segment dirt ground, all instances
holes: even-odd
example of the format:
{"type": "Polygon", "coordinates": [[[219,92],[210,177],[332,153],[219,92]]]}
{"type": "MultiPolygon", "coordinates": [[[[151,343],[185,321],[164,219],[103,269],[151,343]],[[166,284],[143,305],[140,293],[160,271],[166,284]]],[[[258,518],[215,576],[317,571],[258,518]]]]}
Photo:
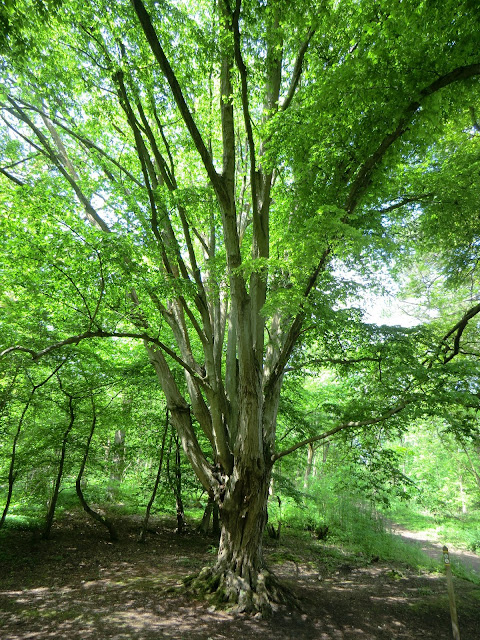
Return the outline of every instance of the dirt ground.
{"type": "MultiPolygon", "coordinates": [[[[410,640],[421,638],[439,640],[452,638],[445,576],[438,574],[418,574],[402,566],[385,564],[373,558],[344,554],[323,542],[286,536],[280,542],[268,545],[266,551],[269,565],[277,575],[287,582],[302,602],[303,611],[279,610],[268,620],[211,609],[208,603],[170,592],[167,588],[182,584],[182,579],[214,559],[215,550],[212,542],[192,531],[183,536],[174,535],[173,524],[154,522],[156,533],[149,536],[147,544],[137,543],[138,523],[132,519],[123,521],[120,543],[111,544],[96,525],[76,515],[66,519],[53,529],[51,541],[32,540],[32,532],[15,532],[3,538],[0,550],[0,639],[5,640],[153,640],[167,639],[218,640],[271,640],[302,639],[329,640],[410,640]]],[[[455,578],[458,615],[462,640],[478,640],[480,636],[480,586],[455,578]]]]}

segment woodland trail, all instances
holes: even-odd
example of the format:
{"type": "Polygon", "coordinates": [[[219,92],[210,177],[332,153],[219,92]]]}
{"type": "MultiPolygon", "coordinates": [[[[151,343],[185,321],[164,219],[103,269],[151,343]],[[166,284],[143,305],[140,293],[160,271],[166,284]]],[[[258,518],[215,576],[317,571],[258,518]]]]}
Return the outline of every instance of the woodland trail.
{"type": "Polygon", "coordinates": [[[455,563],[460,564],[480,577],[480,556],[473,552],[464,549],[460,549],[449,544],[448,540],[441,541],[435,529],[428,529],[421,531],[414,532],[410,531],[401,525],[391,522],[389,526],[392,533],[398,536],[407,543],[412,543],[417,544],[429,557],[442,563],[442,550],[444,545],[447,546],[451,560],[455,563]]]}

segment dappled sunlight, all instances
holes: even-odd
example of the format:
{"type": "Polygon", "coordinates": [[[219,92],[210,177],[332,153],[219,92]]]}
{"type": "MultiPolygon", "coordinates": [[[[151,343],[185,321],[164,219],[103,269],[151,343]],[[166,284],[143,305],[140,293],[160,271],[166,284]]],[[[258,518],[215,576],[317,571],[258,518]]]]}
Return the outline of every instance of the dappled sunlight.
{"type": "MultiPolygon", "coordinates": [[[[344,552],[322,543],[286,536],[265,552],[272,571],[302,602],[302,610],[276,609],[271,619],[234,614],[228,611],[216,610],[207,602],[187,597],[181,588],[183,578],[212,561],[210,542],[194,534],[179,537],[164,529],[145,546],[137,543],[133,527],[125,530],[123,540],[116,545],[105,545],[100,541],[83,537],[73,544],[74,531],[58,532],[55,541],[33,548],[27,535],[15,537],[15,558],[8,564],[3,563],[0,578],[0,640],[187,640],[252,640],[257,639],[294,640],[412,640],[421,629],[423,638],[438,640],[438,627],[448,629],[449,622],[445,586],[441,575],[417,574],[405,568],[371,561],[367,556],[344,552]]],[[[473,601],[475,587],[462,582],[463,597],[473,601]]],[[[464,621],[470,614],[462,610],[461,603],[459,609],[464,621]]]]}

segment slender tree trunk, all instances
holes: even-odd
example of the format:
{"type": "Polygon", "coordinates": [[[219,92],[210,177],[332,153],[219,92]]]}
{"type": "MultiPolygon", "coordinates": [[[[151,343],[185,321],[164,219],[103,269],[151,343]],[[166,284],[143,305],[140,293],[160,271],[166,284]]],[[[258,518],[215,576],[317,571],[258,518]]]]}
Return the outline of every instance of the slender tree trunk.
{"type": "Polygon", "coordinates": [[[169,451],[167,459],[167,478],[174,495],[176,504],[176,515],[177,523],[176,534],[182,534],[186,524],[185,519],[183,502],[181,493],[182,485],[180,450],[180,442],[176,432],[172,430],[172,433],[169,446],[169,451]],[[171,474],[170,457],[173,443],[175,443],[175,454],[174,475],[173,479],[171,474]]]}
{"type": "Polygon", "coordinates": [[[176,504],[176,510],[177,526],[176,533],[180,535],[184,532],[186,523],[184,511],[184,507],[182,497],[182,480],[181,467],[180,444],[179,439],[175,434],[175,476],[174,489],[176,504]]]}
{"type": "Polygon", "coordinates": [[[213,497],[210,497],[206,506],[204,512],[201,523],[199,527],[199,530],[202,535],[207,536],[208,532],[215,502],[213,497]]]}
{"type": "Polygon", "coordinates": [[[105,518],[100,514],[92,509],[88,504],[85,498],[81,487],[81,483],[87,460],[90,446],[94,433],[96,425],[96,417],[95,408],[93,405],[93,414],[92,423],[80,469],[76,481],[76,492],[80,502],[85,512],[95,520],[107,528],[112,542],[117,541],[118,539],[118,534],[113,524],[109,519],[105,518]]]}
{"type": "Polygon", "coordinates": [[[143,543],[146,539],[146,535],[151,509],[154,502],[160,481],[161,473],[163,462],[166,437],[169,425],[169,411],[167,407],[166,414],[166,418],[161,447],[159,464],[156,478],[151,497],[147,506],[144,521],[142,527],[141,533],[138,540],[143,543]]]}
{"type": "Polygon", "coordinates": [[[463,477],[464,476],[460,475],[459,480],[459,484],[460,496],[462,508],[462,514],[466,515],[467,511],[466,498],[463,482],[463,477]]]}
{"type": "Polygon", "coordinates": [[[208,533],[210,526],[210,521],[212,521],[212,536],[219,539],[221,531],[219,516],[219,508],[217,503],[213,497],[209,497],[208,503],[205,508],[201,523],[199,527],[199,531],[204,535],[208,535],[208,533]]]}
{"type": "Polygon", "coordinates": [[[22,411],[13,441],[8,478],[8,488],[7,497],[3,512],[0,521],[0,528],[2,528],[4,524],[9,508],[13,492],[13,489],[16,477],[15,468],[16,454],[16,450],[22,427],[25,417],[34,395],[37,390],[48,382],[60,369],[66,360],[65,360],[57,366],[51,374],[46,377],[43,381],[38,384],[33,386],[27,401],[22,411]]]}
{"type": "Polygon", "coordinates": [[[69,423],[63,435],[61,452],[60,457],[57,476],[55,482],[54,489],[47,514],[45,526],[41,536],[44,539],[48,539],[50,536],[51,529],[53,522],[61,483],[62,479],[66,453],[67,440],[75,421],[75,415],[73,407],[73,397],[69,395],[69,423]]]}
{"type": "Polygon", "coordinates": [[[0,417],[2,417],[6,412],[7,407],[11,397],[12,390],[14,389],[16,380],[19,372],[19,364],[17,367],[9,384],[7,389],[3,391],[1,396],[2,398],[0,402],[0,417]]]}
{"type": "Polygon", "coordinates": [[[108,491],[109,498],[115,501],[118,497],[119,491],[125,468],[125,431],[122,429],[116,429],[114,437],[114,441],[110,451],[112,458],[112,470],[110,476],[110,481],[108,491]]]}
{"type": "Polygon", "coordinates": [[[10,506],[16,475],[15,471],[16,451],[18,441],[26,413],[30,405],[34,393],[34,389],[30,395],[21,415],[13,440],[8,477],[8,488],[7,497],[3,512],[0,521],[0,529],[3,526],[10,506]]]}
{"type": "Polygon", "coordinates": [[[303,485],[305,490],[308,488],[309,479],[312,473],[313,464],[314,458],[314,448],[312,443],[309,443],[307,451],[307,464],[306,466],[303,485]]]}
{"type": "Polygon", "coordinates": [[[480,491],[480,475],[470,455],[466,446],[464,444],[463,449],[464,451],[470,464],[471,470],[472,473],[475,479],[478,488],[480,491]]]}

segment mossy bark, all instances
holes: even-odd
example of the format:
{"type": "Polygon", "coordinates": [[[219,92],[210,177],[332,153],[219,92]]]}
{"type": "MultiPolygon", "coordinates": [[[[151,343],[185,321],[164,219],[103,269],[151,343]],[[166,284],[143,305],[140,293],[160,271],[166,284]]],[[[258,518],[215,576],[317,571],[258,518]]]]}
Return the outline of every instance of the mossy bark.
{"type": "Polygon", "coordinates": [[[221,534],[217,562],[211,567],[206,568],[186,582],[189,588],[196,593],[205,596],[215,604],[228,606],[237,611],[269,615],[275,605],[289,603],[294,599],[266,567],[263,555],[262,539],[267,520],[267,503],[270,472],[259,472],[253,467],[241,471],[237,468],[227,484],[225,495],[220,505],[221,521],[221,534]]]}

